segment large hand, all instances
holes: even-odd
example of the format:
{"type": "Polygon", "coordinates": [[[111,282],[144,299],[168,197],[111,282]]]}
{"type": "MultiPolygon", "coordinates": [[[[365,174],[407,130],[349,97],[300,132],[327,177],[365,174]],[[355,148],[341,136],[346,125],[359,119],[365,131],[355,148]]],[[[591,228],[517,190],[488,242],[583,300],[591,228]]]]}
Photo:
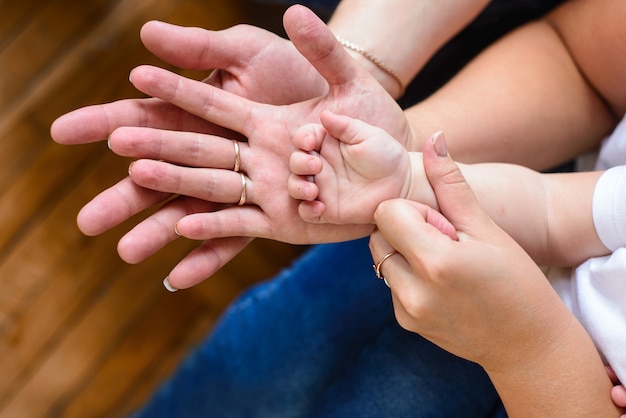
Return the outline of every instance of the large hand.
{"type": "Polygon", "coordinates": [[[289,104],[320,96],[326,92],[328,87],[326,82],[306,59],[299,53],[291,42],[263,29],[247,25],[240,25],[221,31],[211,31],[199,28],[190,28],[177,26],[155,21],[145,24],[141,32],[141,37],[144,44],[151,52],[165,61],[180,68],[198,70],[221,69],[212,73],[207,82],[242,97],[269,104],[289,104]]]}
{"type": "MultiPolygon", "coordinates": [[[[200,213],[182,218],[177,224],[178,232],[192,239],[208,240],[231,236],[265,237],[288,242],[307,243],[343,240],[365,235],[371,231],[371,225],[338,226],[305,224],[297,214],[297,202],[287,194],[288,162],[293,149],[289,137],[302,124],[318,122],[321,111],[328,108],[347,115],[356,116],[387,131],[402,144],[410,139],[411,132],[403,113],[396,103],[370,75],[353,61],[322,22],[306,8],[294,6],[285,13],[285,27],[293,43],[329,83],[329,93],[319,98],[286,106],[273,106],[250,101],[200,82],[187,79],[161,69],[146,66],[135,69],[131,75],[134,86],[148,95],[162,99],[218,125],[223,126],[248,138],[248,143],[241,143],[241,168],[247,175],[247,202],[257,206],[234,207],[210,213],[200,213]]],[[[136,129],[115,132],[111,139],[112,148],[122,153],[130,149],[129,155],[148,144],[148,148],[159,150],[159,158],[168,161],[177,161],[177,165],[157,161],[139,160],[131,167],[132,178],[140,186],[169,193],[178,193],[214,202],[237,203],[242,188],[240,176],[232,171],[187,167],[192,166],[215,167],[195,157],[212,158],[233,165],[233,145],[227,140],[204,135],[146,130],[139,136],[136,129]],[[197,152],[211,147],[215,153],[197,152]]],[[[189,277],[176,276],[177,269],[169,276],[173,286],[186,287],[213,272],[205,269],[189,277]]],[[[134,243],[146,238],[135,236],[131,232],[134,243]]]]}
{"type": "MultiPolygon", "coordinates": [[[[263,147],[275,155],[263,165],[277,171],[260,173],[271,182],[286,180],[288,155],[291,151],[288,138],[291,129],[301,123],[315,120],[322,108],[338,106],[346,115],[358,113],[371,122],[381,122],[398,139],[405,140],[409,133],[403,114],[393,101],[338,45],[321,21],[304,8],[294,7],[285,14],[285,26],[302,54],[312,62],[333,87],[325,98],[288,108],[278,108],[281,117],[272,108],[257,106],[201,83],[186,80],[179,94],[191,86],[198,88],[187,95],[170,96],[177,84],[184,79],[162,71],[146,68],[133,72],[133,80],[144,92],[168,100],[207,119],[242,133],[250,138],[249,145],[241,144],[242,160],[251,167],[255,161],[264,161],[263,147]],[[273,167],[277,156],[282,165],[273,167]],[[242,112],[228,113],[239,106],[242,112]],[[211,107],[222,112],[209,114],[211,107]],[[263,127],[275,117],[276,123],[263,127]]],[[[61,143],[76,143],[97,140],[121,125],[154,127],[199,132],[210,132],[213,125],[184,113],[184,121],[176,108],[159,100],[152,99],[145,102],[134,101],[84,109],[59,120],[53,127],[53,136],[61,143]],[[182,124],[188,117],[193,123],[182,124]]],[[[149,192],[126,180],[106,191],[84,208],[78,221],[87,233],[99,233],[140,211],[161,201],[172,192],[188,189],[194,180],[189,170],[180,167],[180,188],[167,190],[166,194],[149,192]]],[[[148,256],[175,237],[173,225],[183,214],[216,209],[215,205],[188,199],[170,204],[130,232],[120,241],[120,255],[129,261],[136,262],[148,256]]],[[[238,250],[225,250],[208,240],[194,255],[195,262],[203,264],[192,269],[184,266],[186,259],[171,272],[170,281],[178,287],[187,287],[212,274],[230,259],[238,250]]],[[[133,137],[149,138],[148,153],[138,147],[127,155],[172,160],[159,132],[147,129],[142,132],[121,128],[111,134],[111,144],[114,150],[124,148],[123,142],[133,137]]],[[[249,208],[237,208],[221,214],[211,222],[212,226],[229,224],[234,218],[240,234],[230,226],[220,231],[222,236],[251,235],[248,224],[235,220],[249,208]],[[241,228],[247,228],[249,233],[241,233],[241,228]]],[[[223,142],[221,147],[211,142],[213,164],[206,163],[208,167],[227,168],[225,161],[232,167],[233,155],[231,143],[223,142]]],[[[211,237],[215,232],[193,226],[193,218],[187,220],[189,236],[211,237]]],[[[150,176],[138,161],[133,168],[137,181],[150,176]]],[[[231,190],[240,190],[239,180],[230,173],[224,177],[231,180],[231,190]]],[[[261,227],[275,236],[284,233],[285,229],[276,231],[266,222],[261,227]]],[[[328,230],[324,240],[341,235],[344,239],[351,236],[328,230]]],[[[250,181],[250,202],[259,203],[254,193],[254,181],[250,181]]],[[[203,192],[203,197],[215,201],[225,201],[225,197],[210,196],[203,192]]],[[[286,185],[279,182],[271,185],[286,194],[286,185]]],[[[185,232],[185,221],[179,224],[179,231],[185,232]]],[[[205,143],[212,137],[198,135],[205,143]]],[[[180,161],[186,165],[194,165],[193,161],[180,161]]],[[[358,235],[367,233],[363,229],[358,235]]]]}
{"type": "MultiPolygon", "coordinates": [[[[149,50],[170,64],[186,69],[201,70],[218,69],[207,79],[207,83],[252,100],[279,105],[293,103],[322,95],[327,91],[327,83],[314,68],[295,48],[291,42],[262,29],[246,25],[240,25],[221,31],[212,31],[196,28],[184,28],[160,22],[149,22],[144,25],[141,32],[142,41],[149,50]]],[[[156,99],[129,99],[107,104],[86,107],[66,114],[53,123],[51,130],[54,139],[61,144],[79,144],[107,139],[116,128],[125,126],[146,127],[194,132],[215,133],[216,127],[208,121],[197,117],[169,103],[156,99]]]]}
{"type": "MultiPolygon", "coordinates": [[[[143,43],[155,54],[171,64],[184,68],[199,70],[218,68],[206,81],[210,84],[254,100],[277,104],[291,103],[325,94],[328,88],[326,81],[290,42],[262,29],[243,25],[216,32],[193,28],[184,28],[157,22],[148,22],[141,31],[143,43]]],[[[166,102],[153,98],[123,100],[113,103],[83,108],[59,118],[51,128],[52,137],[59,143],[74,144],[93,142],[109,138],[121,138],[131,133],[119,127],[129,126],[166,129],[200,133],[211,133],[229,136],[233,134],[166,102]]],[[[86,206],[79,215],[78,222],[80,229],[90,235],[102,233],[133,215],[170,198],[171,194],[142,189],[127,178],[100,195],[86,206]]],[[[151,216],[120,241],[119,250],[121,257],[130,262],[140,262],[176,237],[173,225],[183,216],[194,211],[208,211],[218,208],[214,204],[189,198],[178,198],[151,216]]],[[[249,242],[248,238],[231,238],[205,243],[178,267],[177,271],[193,271],[204,278],[219,269],[249,242]]],[[[151,149],[131,154],[136,157],[161,158],[158,150],[151,149]]],[[[227,168],[230,163],[217,159],[207,162],[208,166],[227,168]]]]}
{"type": "Polygon", "coordinates": [[[339,223],[373,223],[375,211],[380,202],[394,198],[407,198],[411,181],[411,167],[409,153],[401,144],[383,130],[356,119],[324,111],[321,116],[321,124],[306,125],[297,130],[293,138],[294,144],[300,150],[293,153],[290,162],[290,168],[293,174],[289,177],[289,189],[291,197],[304,201],[299,204],[299,214],[306,222],[339,223]],[[314,177],[314,183],[309,180],[314,177]]]}
{"type": "MultiPolygon", "coordinates": [[[[321,95],[327,91],[327,83],[314,68],[295,48],[292,43],[262,29],[244,25],[216,32],[195,28],[184,28],[159,22],[149,22],[141,29],[142,40],[149,49],[169,63],[183,68],[199,70],[218,68],[206,82],[250,99],[275,104],[291,103],[321,95]]],[[[156,128],[201,133],[212,133],[230,137],[234,134],[160,99],[130,99],[107,104],[86,107],[64,115],[54,122],[51,129],[52,137],[61,144],[77,144],[104,140],[116,133],[116,129],[126,126],[156,128]]],[[[152,193],[136,189],[132,182],[124,181],[100,198],[87,205],[79,217],[79,225],[84,232],[91,235],[100,233],[116,225],[131,215],[162,201],[167,195],[152,193]]],[[[136,157],[159,158],[158,150],[152,150],[136,157]]],[[[223,163],[215,160],[213,167],[220,168],[223,163]]],[[[123,136],[125,132],[118,132],[118,136],[123,136]]]]}

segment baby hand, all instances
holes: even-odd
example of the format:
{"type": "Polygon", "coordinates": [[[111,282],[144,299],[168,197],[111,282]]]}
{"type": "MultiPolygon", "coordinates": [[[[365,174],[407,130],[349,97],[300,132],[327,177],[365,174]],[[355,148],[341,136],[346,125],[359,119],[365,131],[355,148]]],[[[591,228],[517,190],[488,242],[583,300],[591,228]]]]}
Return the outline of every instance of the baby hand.
{"type": "Polygon", "coordinates": [[[299,206],[299,214],[304,221],[316,223],[373,223],[374,212],[380,203],[389,199],[408,196],[411,176],[411,165],[409,155],[403,146],[385,131],[359,120],[325,111],[320,116],[321,124],[308,124],[297,130],[293,137],[293,143],[297,149],[292,155],[290,161],[291,174],[288,185],[290,195],[294,198],[302,201],[299,206]]]}

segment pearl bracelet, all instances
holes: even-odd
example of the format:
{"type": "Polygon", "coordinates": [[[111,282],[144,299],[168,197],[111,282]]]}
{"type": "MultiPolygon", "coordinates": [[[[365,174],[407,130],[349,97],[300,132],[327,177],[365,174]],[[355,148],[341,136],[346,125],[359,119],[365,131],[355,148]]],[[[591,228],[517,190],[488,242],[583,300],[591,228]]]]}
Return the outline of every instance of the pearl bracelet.
{"type": "Polygon", "coordinates": [[[337,36],[336,38],[341,45],[346,48],[354,51],[362,55],[374,64],[381,70],[389,75],[396,81],[400,88],[400,93],[398,97],[402,96],[405,92],[405,88],[404,84],[398,74],[393,69],[386,65],[383,61],[361,47],[352,42],[337,36]]]}

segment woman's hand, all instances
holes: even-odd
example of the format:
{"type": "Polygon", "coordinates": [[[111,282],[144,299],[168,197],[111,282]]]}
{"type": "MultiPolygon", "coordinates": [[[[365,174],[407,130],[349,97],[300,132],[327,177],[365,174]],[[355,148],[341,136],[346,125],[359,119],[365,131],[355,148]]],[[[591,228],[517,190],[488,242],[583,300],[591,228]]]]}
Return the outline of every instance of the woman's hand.
{"type": "Polygon", "coordinates": [[[540,270],[525,252],[491,220],[480,206],[457,166],[448,156],[440,136],[435,143],[428,141],[424,148],[424,168],[435,193],[442,214],[449,224],[414,202],[395,200],[382,203],[374,215],[379,231],[372,235],[370,244],[374,260],[378,261],[395,248],[398,252],[385,260],[380,268],[391,289],[397,320],[404,328],[420,334],[445,349],[484,367],[502,398],[510,416],[606,416],[617,411],[608,396],[612,386],[606,375],[600,357],[586,332],[560,300],[540,270]],[[563,405],[562,391],[569,391],[567,405],[563,405]],[[456,231],[456,240],[449,230],[450,224],[456,231]]]}
{"type": "Polygon", "coordinates": [[[521,355],[536,343],[528,340],[529,333],[519,333],[518,329],[526,329],[541,336],[554,330],[554,324],[547,320],[553,310],[560,313],[562,305],[539,268],[515,242],[491,220],[480,206],[457,166],[446,154],[443,136],[435,136],[435,143],[428,140],[424,148],[424,167],[435,193],[441,212],[452,226],[458,239],[453,239],[448,226],[417,203],[401,200],[384,201],[376,211],[375,218],[379,231],[373,234],[371,244],[374,260],[379,260],[394,247],[401,254],[390,257],[382,267],[392,291],[397,319],[404,328],[421,334],[449,351],[486,367],[500,368],[517,355],[521,355]],[[440,156],[435,151],[435,147],[440,150],[440,156]],[[539,325],[539,320],[548,321],[539,325]]]}

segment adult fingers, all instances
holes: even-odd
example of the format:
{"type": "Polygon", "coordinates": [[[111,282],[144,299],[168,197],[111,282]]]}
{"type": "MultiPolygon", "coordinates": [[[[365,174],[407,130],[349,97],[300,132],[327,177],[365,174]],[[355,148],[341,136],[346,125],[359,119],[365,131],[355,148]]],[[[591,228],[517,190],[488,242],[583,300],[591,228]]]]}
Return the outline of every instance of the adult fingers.
{"type": "Polygon", "coordinates": [[[402,254],[411,262],[412,258],[423,259],[428,259],[442,251],[448,251],[441,249],[443,245],[448,245],[451,241],[456,240],[456,233],[452,224],[438,212],[427,206],[419,203],[401,199],[393,199],[381,203],[376,210],[374,216],[377,227],[388,243],[402,254]]]}
{"type": "Polygon", "coordinates": [[[264,214],[260,208],[251,206],[243,206],[227,208],[216,212],[192,214],[184,217],[177,222],[176,229],[179,234],[190,239],[203,240],[238,236],[268,238],[272,238],[274,233],[274,229],[268,217],[264,214]]]}
{"type": "Polygon", "coordinates": [[[310,10],[304,6],[294,5],[285,12],[283,21],[286,32],[293,43],[303,56],[307,58],[322,76],[332,85],[340,85],[354,80],[362,71],[358,65],[338,42],[335,37],[325,24],[310,10]]]}
{"type": "Polygon", "coordinates": [[[437,297],[432,294],[430,279],[446,266],[445,256],[454,253],[454,245],[458,243],[440,229],[449,230],[451,226],[442,215],[429,207],[415,202],[399,199],[382,202],[375,212],[376,223],[380,233],[372,235],[370,246],[374,261],[381,264],[379,269],[391,289],[397,321],[403,328],[416,332],[431,332],[432,304],[437,303],[437,297]],[[382,262],[385,255],[394,249],[400,254],[391,256],[382,262]]]}
{"type": "Polygon", "coordinates": [[[391,276],[395,276],[398,270],[394,268],[399,264],[396,263],[402,256],[387,240],[381,230],[377,228],[370,236],[369,246],[373,261],[373,267],[379,279],[384,280],[388,287],[390,285],[386,278],[391,276]],[[391,259],[395,257],[395,261],[391,259]]]}
{"type": "Polygon", "coordinates": [[[485,211],[481,207],[469,185],[466,181],[458,166],[449,156],[443,132],[434,133],[426,142],[423,149],[423,164],[428,179],[434,191],[441,213],[453,224],[457,231],[469,232],[471,230],[479,230],[485,226],[492,223],[485,211]]]}
{"type": "Polygon", "coordinates": [[[253,110],[259,110],[263,106],[200,81],[192,80],[160,68],[145,65],[132,69],[130,79],[136,88],[147,95],[158,98],[173,104],[207,121],[247,136],[252,133],[246,129],[252,117],[253,110]]]}
{"type": "Polygon", "coordinates": [[[118,252],[121,258],[127,262],[133,264],[143,261],[179,237],[175,228],[176,222],[190,213],[210,212],[220,208],[217,204],[184,196],[180,196],[168,202],[134,227],[121,238],[118,244],[118,252]]]}
{"type": "Polygon", "coordinates": [[[311,226],[299,220],[290,219],[293,215],[287,215],[283,217],[274,217],[274,219],[257,207],[251,206],[243,206],[241,207],[233,207],[209,213],[199,213],[186,216],[177,223],[177,231],[183,236],[191,239],[202,240],[240,236],[264,238],[294,244],[313,244],[327,242],[343,241],[365,236],[371,232],[371,225],[343,225],[323,224],[311,226]]]}
{"type": "Polygon", "coordinates": [[[95,142],[107,139],[116,128],[123,126],[149,127],[163,129],[179,129],[183,128],[188,131],[199,132],[206,132],[210,130],[221,135],[226,133],[224,129],[218,130],[209,126],[207,122],[196,116],[188,113],[175,106],[159,99],[151,98],[147,99],[127,99],[109,103],[90,106],[78,109],[61,116],[51,124],[51,136],[56,142],[69,145],[95,142]]]}
{"type": "Polygon", "coordinates": [[[217,68],[216,63],[211,63],[212,59],[220,58],[220,54],[214,54],[214,48],[219,47],[219,43],[214,41],[214,32],[195,27],[184,27],[158,21],[150,21],[143,26],[140,32],[141,40],[148,50],[165,61],[180,68],[199,70],[206,70],[217,68]]]}
{"type": "Polygon", "coordinates": [[[423,303],[428,302],[429,292],[406,259],[404,254],[409,254],[405,249],[395,248],[387,239],[384,232],[378,229],[371,235],[369,244],[374,264],[373,266],[379,278],[390,288],[393,301],[394,311],[398,323],[405,329],[419,331],[413,327],[411,315],[406,308],[412,306],[422,306],[423,303]]]}
{"type": "Polygon", "coordinates": [[[143,26],[140,33],[142,41],[148,50],[165,61],[180,68],[196,70],[227,69],[232,72],[239,67],[244,67],[275,35],[260,28],[244,25],[239,25],[220,31],[212,31],[195,27],[184,27],[157,21],[150,21],[143,26]]]}
{"type": "Polygon", "coordinates": [[[126,220],[132,216],[144,210],[168,199],[172,194],[145,189],[135,184],[129,176],[111,187],[102,192],[82,208],[77,217],[77,222],[80,230],[87,235],[91,236],[100,234],[126,220]]]}
{"type": "Polygon", "coordinates": [[[201,282],[212,275],[224,266],[248,245],[252,240],[252,238],[240,237],[229,237],[204,241],[200,246],[192,251],[185,257],[173,268],[168,276],[169,285],[177,289],[185,289],[193,286],[201,282]]]}
{"type": "MultiPolygon", "coordinates": [[[[106,139],[115,127],[124,125],[141,126],[145,123],[144,112],[138,100],[124,100],[111,103],[89,106],[72,111],[56,119],[51,126],[51,136],[57,142],[63,144],[73,144],[94,142],[106,139]]],[[[156,99],[151,99],[152,103],[156,99]]]]}
{"type": "Polygon", "coordinates": [[[243,169],[242,165],[248,160],[243,156],[249,149],[242,143],[235,143],[231,140],[222,137],[192,132],[182,132],[148,128],[122,127],[115,130],[109,138],[109,146],[116,154],[127,157],[147,158],[166,161],[192,167],[203,167],[229,169],[234,169],[236,162],[236,153],[239,152],[239,169],[243,169]]]}
{"type": "Polygon", "coordinates": [[[184,167],[164,162],[147,159],[134,161],[129,168],[129,173],[134,182],[141,187],[162,192],[184,195],[218,203],[229,203],[236,204],[243,198],[245,203],[253,203],[255,195],[254,181],[242,173],[221,169],[184,167]]]}

